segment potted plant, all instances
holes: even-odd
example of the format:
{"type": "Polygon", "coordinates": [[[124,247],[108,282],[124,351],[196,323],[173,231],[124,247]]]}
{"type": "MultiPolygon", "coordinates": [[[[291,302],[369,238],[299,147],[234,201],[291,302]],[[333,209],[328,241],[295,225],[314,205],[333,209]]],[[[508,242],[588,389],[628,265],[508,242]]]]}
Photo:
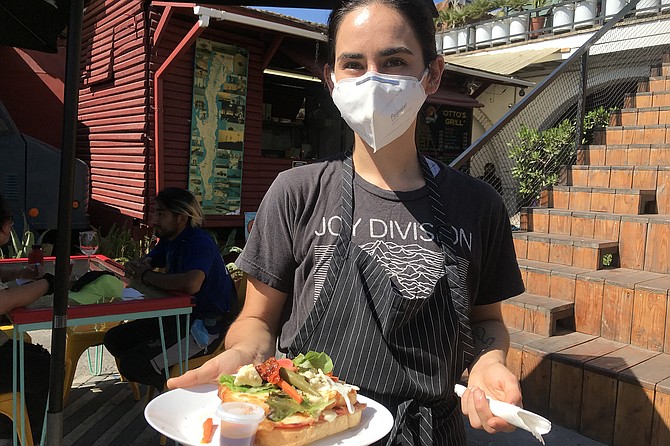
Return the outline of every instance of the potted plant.
{"type": "Polygon", "coordinates": [[[453,29],[456,22],[458,14],[456,13],[456,9],[450,8],[451,9],[441,10],[436,21],[436,26],[440,27],[443,33],[438,33],[436,37],[437,42],[437,47],[444,53],[454,53],[457,49],[457,32],[453,29]]]}
{"type": "Polygon", "coordinates": [[[536,10],[533,15],[530,19],[530,30],[531,32],[529,36],[532,38],[538,37],[542,32],[541,30],[545,28],[546,16],[546,12],[544,15],[540,15],[546,11],[536,11],[539,9],[544,7],[551,3],[551,0],[531,0],[530,4],[531,10],[536,10]]]}

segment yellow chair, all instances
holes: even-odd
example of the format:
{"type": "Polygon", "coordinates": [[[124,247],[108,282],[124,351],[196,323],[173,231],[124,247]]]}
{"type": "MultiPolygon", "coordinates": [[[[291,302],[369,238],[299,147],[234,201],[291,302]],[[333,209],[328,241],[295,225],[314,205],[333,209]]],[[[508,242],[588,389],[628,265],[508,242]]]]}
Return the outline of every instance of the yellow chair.
{"type": "MultiPolygon", "coordinates": [[[[1,325],[0,328],[10,339],[13,337],[13,332],[14,326],[12,325],[1,325]]],[[[26,332],[23,333],[23,338],[24,342],[28,343],[32,343],[32,339],[30,335],[26,332]]]]}
{"type": "MultiPolygon", "coordinates": [[[[26,439],[22,438],[21,425],[21,416],[19,413],[19,418],[16,423],[18,427],[18,437],[22,446],[34,446],[32,434],[27,411],[24,409],[23,418],[25,422],[26,439]]],[[[13,419],[13,393],[4,393],[0,395],[0,413],[5,415],[11,419],[13,419]]],[[[17,391],[17,405],[20,400],[20,393],[17,391]]]]}
{"type": "MultiPolygon", "coordinates": [[[[91,347],[102,345],[106,332],[111,328],[121,323],[119,322],[107,323],[102,327],[91,324],[68,327],[66,334],[65,370],[64,382],[63,401],[66,402],[69,395],[74,378],[77,364],[81,355],[91,347]]],[[[140,400],[139,389],[136,384],[131,382],[131,388],[136,401],[140,400]]],[[[102,355],[102,350],[96,353],[102,355]]]]}

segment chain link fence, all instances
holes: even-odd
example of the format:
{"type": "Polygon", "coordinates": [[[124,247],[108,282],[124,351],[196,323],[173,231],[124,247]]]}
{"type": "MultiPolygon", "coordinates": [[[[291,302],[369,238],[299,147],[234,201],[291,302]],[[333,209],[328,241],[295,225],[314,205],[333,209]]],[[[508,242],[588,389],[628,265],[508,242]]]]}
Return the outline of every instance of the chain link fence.
{"type": "Polygon", "coordinates": [[[518,214],[522,207],[539,205],[541,191],[550,185],[565,184],[565,167],[576,163],[577,148],[583,144],[604,144],[604,126],[612,125],[621,126],[621,110],[632,107],[635,92],[645,91],[650,76],[659,75],[664,56],[670,49],[670,20],[657,12],[653,17],[636,15],[634,1],[601,28],[593,37],[532,90],[499,121],[452,163],[454,167],[464,170],[489,182],[501,192],[513,224],[518,225],[518,214]]]}

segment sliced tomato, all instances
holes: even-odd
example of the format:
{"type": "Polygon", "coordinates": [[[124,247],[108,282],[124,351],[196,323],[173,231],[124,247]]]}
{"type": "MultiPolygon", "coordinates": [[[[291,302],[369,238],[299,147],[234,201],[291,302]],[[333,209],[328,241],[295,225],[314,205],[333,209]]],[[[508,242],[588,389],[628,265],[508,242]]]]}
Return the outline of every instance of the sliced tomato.
{"type": "Polygon", "coordinates": [[[306,427],[315,424],[316,420],[311,419],[313,420],[297,423],[276,423],[274,427],[278,429],[294,429],[306,427]]]}
{"type": "Polygon", "coordinates": [[[277,362],[279,366],[293,371],[297,370],[292,360],[287,358],[280,358],[282,359],[277,359],[277,362]]]}

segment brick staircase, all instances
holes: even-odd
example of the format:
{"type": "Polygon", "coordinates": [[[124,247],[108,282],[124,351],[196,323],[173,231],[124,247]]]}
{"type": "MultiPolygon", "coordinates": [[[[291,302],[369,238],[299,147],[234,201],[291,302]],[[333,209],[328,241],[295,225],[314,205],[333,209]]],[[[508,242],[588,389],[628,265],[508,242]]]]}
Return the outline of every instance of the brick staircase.
{"type": "Polygon", "coordinates": [[[638,84],[638,92],[626,98],[624,107],[611,117],[610,127],[597,134],[594,144],[579,149],[577,165],[566,168],[564,184],[550,188],[542,194],[542,207],[521,209],[521,230],[513,234],[517,256],[527,292],[503,303],[503,314],[512,340],[507,364],[521,379],[525,406],[546,416],[556,423],[607,444],[618,446],[641,445],[670,446],[670,188],[670,57],[665,55],[661,64],[651,68],[649,80],[638,84]]]}

